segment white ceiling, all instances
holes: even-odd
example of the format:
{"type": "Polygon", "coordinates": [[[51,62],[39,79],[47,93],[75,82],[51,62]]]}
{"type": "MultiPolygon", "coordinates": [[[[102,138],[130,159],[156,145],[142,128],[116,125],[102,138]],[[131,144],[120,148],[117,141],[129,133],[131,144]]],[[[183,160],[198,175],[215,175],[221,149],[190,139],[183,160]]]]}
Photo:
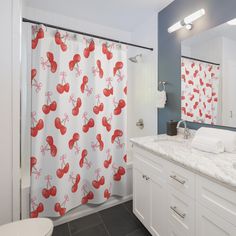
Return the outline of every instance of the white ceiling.
{"type": "Polygon", "coordinates": [[[106,26],[113,27],[119,29],[128,31],[132,31],[135,27],[137,25],[141,24],[143,20],[147,19],[154,12],[158,12],[174,0],[24,0],[24,6],[31,7],[72,17],[106,26]]]}

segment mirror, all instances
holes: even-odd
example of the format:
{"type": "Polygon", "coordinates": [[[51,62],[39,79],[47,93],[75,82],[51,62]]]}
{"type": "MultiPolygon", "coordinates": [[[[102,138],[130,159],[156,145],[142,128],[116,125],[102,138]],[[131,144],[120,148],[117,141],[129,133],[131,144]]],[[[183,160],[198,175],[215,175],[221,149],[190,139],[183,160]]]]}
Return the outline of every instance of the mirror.
{"type": "Polygon", "coordinates": [[[236,19],[194,36],[181,42],[181,51],[182,55],[181,60],[181,118],[187,121],[201,123],[224,126],[236,127],[236,19]]]}

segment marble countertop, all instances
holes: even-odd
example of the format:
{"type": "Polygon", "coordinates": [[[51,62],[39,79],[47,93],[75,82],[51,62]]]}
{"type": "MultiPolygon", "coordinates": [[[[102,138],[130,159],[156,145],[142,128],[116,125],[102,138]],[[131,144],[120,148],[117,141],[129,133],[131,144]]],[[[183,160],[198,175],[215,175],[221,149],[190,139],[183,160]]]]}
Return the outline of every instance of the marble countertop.
{"type": "Polygon", "coordinates": [[[151,136],[134,138],[130,139],[132,143],[165,159],[175,162],[188,169],[195,172],[202,174],[211,178],[227,186],[236,190],[236,153],[227,153],[215,154],[204,152],[191,148],[191,143],[192,139],[184,140],[182,135],[173,136],[161,135],[151,136]]]}

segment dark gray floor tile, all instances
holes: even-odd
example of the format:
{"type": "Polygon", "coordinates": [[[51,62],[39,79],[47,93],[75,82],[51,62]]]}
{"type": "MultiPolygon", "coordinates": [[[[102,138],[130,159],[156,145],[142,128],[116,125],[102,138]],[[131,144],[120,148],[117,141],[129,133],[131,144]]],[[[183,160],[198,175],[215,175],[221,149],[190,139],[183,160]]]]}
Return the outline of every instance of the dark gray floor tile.
{"type": "Polygon", "coordinates": [[[135,231],[132,232],[132,233],[125,235],[128,236],[151,236],[151,234],[147,231],[149,230],[147,230],[143,227],[135,231]]]}
{"type": "Polygon", "coordinates": [[[124,203],[123,203],[126,208],[129,212],[133,213],[133,201],[132,200],[124,203]]]}
{"type": "Polygon", "coordinates": [[[64,224],[62,225],[61,225],[54,227],[53,234],[53,236],[70,236],[69,227],[68,229],[68,224],[64,224]]]}
{"type": "Polygon", "coordinates": [[[94,214],[80,218],[70,222],[69,223],[70,230],[71,234],[73,234],[77,232],[83,231],[87,229],[98,225],[102,223],[102,220],[100,216],[96,213],[94,214]]]}
{"type": "Polygon", "coordinates": [[[98,225],[97,225],[93,227],[91,227],[85,230],[72,234],[72,236],[109,236],[109,235],[106,230],[104,224],[100,224],[98,225]]]}
{"type": "Polygon", "coordinates": [[[141,223],[138,221],[136,217],[129,213],[123,204],[110,208],[99,212],[106,227],[108,231],[111,236],[124,236],[132,232],[141,227],[142,227],[141,223]]]}

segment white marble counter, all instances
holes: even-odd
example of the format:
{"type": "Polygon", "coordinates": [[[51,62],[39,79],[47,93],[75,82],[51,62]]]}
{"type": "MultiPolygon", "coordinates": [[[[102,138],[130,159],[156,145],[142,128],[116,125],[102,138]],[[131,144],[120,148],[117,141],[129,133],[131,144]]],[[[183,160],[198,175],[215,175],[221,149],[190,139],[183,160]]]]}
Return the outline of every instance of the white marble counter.
{"type": "Polygon", "coordinates": [[[236,154],[229,153],[213,154],[196,150],[196,149],[191,148],[191,139],[187,140],[184,140],[181,135],[171,137],[166,135],[156,135],[158,136],[153,136],[134,138],[130,139],[131,142],[136,145],[161,157],[170,161],[173,161],[180,165],[185,167],[190,170],[194,171],[214,179],[217,181],[222,183],[227,186],[236,190],[236,154]]]}

